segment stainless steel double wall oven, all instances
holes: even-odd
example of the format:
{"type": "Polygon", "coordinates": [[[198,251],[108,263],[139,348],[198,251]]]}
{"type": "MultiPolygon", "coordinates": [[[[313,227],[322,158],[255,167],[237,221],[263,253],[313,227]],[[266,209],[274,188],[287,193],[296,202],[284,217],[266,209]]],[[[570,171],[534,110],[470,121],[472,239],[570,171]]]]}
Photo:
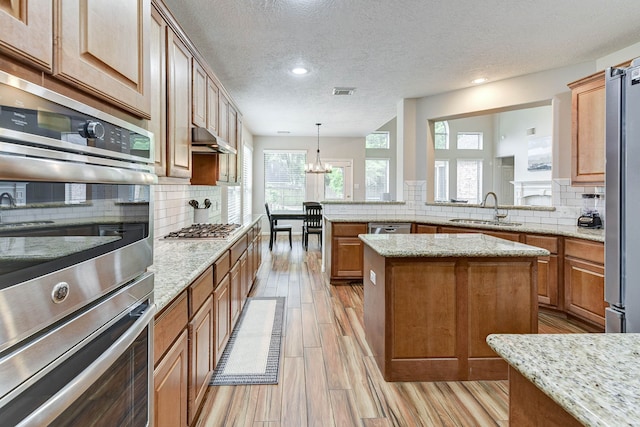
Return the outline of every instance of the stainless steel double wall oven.
{"type": "Polygon", "coordinates": [[[153,259],[153,215],[152,184],[157,181],[153,171],[152,135],[143,129],[40,87],[0,71],[0,424],[27,426],[143,426],[151,424],[152,380],[153,275],[145,271],[153,259]]]}

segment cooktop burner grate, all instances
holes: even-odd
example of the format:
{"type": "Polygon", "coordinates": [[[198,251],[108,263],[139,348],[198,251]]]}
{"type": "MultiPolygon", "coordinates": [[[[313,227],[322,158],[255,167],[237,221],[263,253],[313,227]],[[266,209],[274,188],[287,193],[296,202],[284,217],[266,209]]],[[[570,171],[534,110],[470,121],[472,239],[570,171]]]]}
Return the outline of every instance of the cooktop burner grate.
{"type": "Polygon", "coordinates": [[[224,239],[234,234],[237,229],[242,226],[239,224],[195,224],[170,233],[163,238],[211,238],[224,239]]]}

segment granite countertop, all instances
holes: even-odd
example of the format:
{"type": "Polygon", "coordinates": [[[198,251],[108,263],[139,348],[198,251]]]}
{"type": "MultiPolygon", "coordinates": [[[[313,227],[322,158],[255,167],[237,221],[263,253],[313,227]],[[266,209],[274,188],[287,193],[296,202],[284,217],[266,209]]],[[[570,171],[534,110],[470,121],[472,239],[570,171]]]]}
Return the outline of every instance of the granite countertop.
{"type": "Polygon", "coordinates": [[[167,239],[159,238],[154,241],[154,263],[147,269],[154,272],[154,298],[158,311],[165,307],[210,266],[220,256],[227,250],[256,223],[261,219],[262,215],[256,215],[252,221],[244,225],[229,239],[167,239]]]}
{"type": "Polygon", "coordinates": [[[30,237],[0,237],[0,261],[46,261],[86,250],[94,247],[121,239],[121,237],[115,236],[52,236],[30,237]]]}
{"type": "Polygon", "coordinates": [[[361,214],[325,214],[325,219],[330,222],[405,222],[420,223],[478,229],[526,233],[545,234],[549,234],[567,237],[572,237],[599,242],[604,242],[605,237],[605,233],[603,229],[588,229],[575,226],[544,224],[523,223],[520,225],[502,225],[480,224],[463,223],[451,222],[451,218],[430,216],[395,215],[383,216],[373,215],[369,216],[361,214]]]}
{"type": "Polygon", "coordinates": [[[497,238],[483,234],[467,233],[455,234],[362,234],[358,237],[380,255],[386,257],[432,257],[436,258],[447,257],[530,257],[546,256],[551,253],[545,249],[497,238]]]}
{"type": "Polygon", "coordinates": [[[510,365],[528,379],[565,410],[586,426],[628,426],[637,425],[640,415],[640,334],[568,334],[546,335],[499,335],[489,335],[487,342],[493,350],[506,360],[510,365]]]}

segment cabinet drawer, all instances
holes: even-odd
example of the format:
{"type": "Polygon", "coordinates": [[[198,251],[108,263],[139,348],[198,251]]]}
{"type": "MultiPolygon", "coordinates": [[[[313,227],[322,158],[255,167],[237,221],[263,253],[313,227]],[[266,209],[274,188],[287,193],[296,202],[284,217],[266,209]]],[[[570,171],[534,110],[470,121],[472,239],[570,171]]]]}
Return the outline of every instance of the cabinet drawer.
{"type": "Polygon", "coordinates": [[[202,305],[207,298],[213,293],[213,267],[209,267],[189,288],[189,313],[191,318],[202,305]]]}
{"type": "Polygon", "coordinates": [[[528,245],[539,247],[547,250],[553,254],[558,254],[558,238],[556,237],[545,236],[531,235],[525,235],[525,243],[528,245]]]}
{"type": "Polygon", "coordinates": [[[228,272],[230,268],[230,256],[229,251],[225,251],[225,253],[218,258],[213,264],[214,270],[213,272],[214,276],[214,287],[217,287],[228,272]]]}
{"type": "Polygon", "coordinates": [[[247,237],[245,233],[230,249],[231,258],[230,263],[231,265],[235,264],[247,247],[247,237]]]}
{"type": "Polygon", "coordinates": [[[344,236],[345,237],[355,237],[361,234],[367,234],[367,224],[361,223],[334,223],[332,226],[332,232],[333,236],[338,237],[344,236]]]}
{"type": "Polygon", "coordinates": [[[582,240],[570,239],[565,239],[565,256],[570,256],[600,264],[604,264],[604,243],[590,242],[582,240]]]}
{"type": "Polygon", "coordinates": [[[187,295],[184,291],[173,303],[156,318],[154,328],[154,365],[157,363],[175,339],[187,325],[188,319],[188,312],[187,295]]]}

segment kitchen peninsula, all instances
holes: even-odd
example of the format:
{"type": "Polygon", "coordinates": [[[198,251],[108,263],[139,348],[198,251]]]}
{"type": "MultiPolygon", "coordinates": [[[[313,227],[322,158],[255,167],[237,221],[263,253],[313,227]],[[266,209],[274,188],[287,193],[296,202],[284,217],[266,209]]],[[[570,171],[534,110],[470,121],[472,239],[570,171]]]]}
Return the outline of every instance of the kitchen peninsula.
{"type": "Polygon", "coordinates": [[[366,339],[386,381],[442,381],[507,379],[507,364],[490,349],[486,342],[487,335],[494,333],[537,333],[537,257],[550,255],[547,250],[482,234],[431,234],[379,235],[363,234],[358,237],[364,242],[364,318],[366,339]]]}

